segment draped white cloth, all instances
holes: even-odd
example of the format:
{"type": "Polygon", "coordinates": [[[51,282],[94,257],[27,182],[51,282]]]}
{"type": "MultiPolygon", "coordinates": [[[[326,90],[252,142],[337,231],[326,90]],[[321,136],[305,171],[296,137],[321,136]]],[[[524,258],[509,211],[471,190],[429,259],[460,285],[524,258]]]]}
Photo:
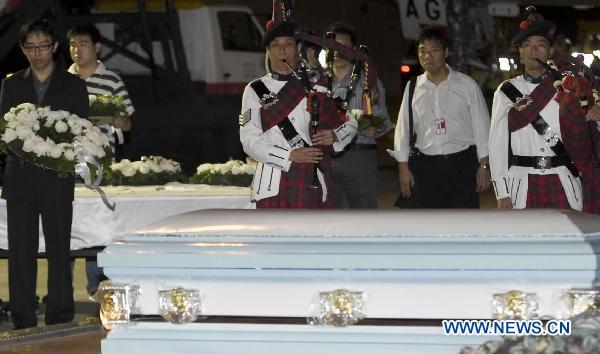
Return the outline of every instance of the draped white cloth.
{"type": "MultiPolygon", "coordinates": [[[[183,213],[204,209],[245,209],[254,208],[254,203],[250,203],[249,188],[175,184],[164,186],[149,186],[135,187],[131,186],[109,187],[103,187],[112,202],[117,203],[114,212],[109,210],[103,203],[97,193],[82,187],[77,187],[75,193],[76,197],[73,203],[73,216],[71,244],[71,250],[107,245],[113,240],[124,236],[135,230],[164,218],[183,213]]],[[[0,200],[0,249],[8,249],[6,213],[6,200],[0,200]]],[[[44,253],[45,247],[40,221],[40,234],[39,251],[44,253]]]]}

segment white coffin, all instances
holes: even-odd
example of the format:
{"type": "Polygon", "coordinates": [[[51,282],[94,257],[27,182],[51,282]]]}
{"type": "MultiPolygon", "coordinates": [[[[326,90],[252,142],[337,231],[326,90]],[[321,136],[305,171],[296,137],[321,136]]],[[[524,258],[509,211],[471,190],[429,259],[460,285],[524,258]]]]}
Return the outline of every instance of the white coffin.
{"type": "MultiPolygon", "coordinates": [[[[559,298],[561,291],[571,288],[588,288],[599,283],[600,217],[576,212],[548,210],[504,211],[493,210],[415,211],[390,211],[211,210],[184,214],[166,219],[110,245],[98,258],[110,279],[138,284],[143,291],[137,303],[141,314],[158,314],[157,290],[179,286],[199,289],[202,295],[205,316],[248,316],[248,323],[255,317],[307,317],[318,292],[343,288],[363,292],[367,297],[366,316],[372,319],[491,319],[491,300],[492,293],[519,290],[539,295],[539,315],[556,317],[563,308],[559,298]]],[[[346,344],[361,340],[372,345],[373,353],[392,353],[456,353],[461,345],[484,341],[483,337],[445,337],[439,327],[422,327],[358,326],[351,329],[327,329],[336,340],[317,351],[318,343],[311,347],[310,353],[331,353],[340,336],[347,336],[346,344]],[[400,331],[393,342],[389,342],[381,336],[388,331],[400,331]],[[424,343],[440,349],[435,351],[424,343]]],[[[103,344],[103,352],[113,353],[112,348],[147,333],[162,332],[155,327],[165,327],[163,340],[178,338],[185,331],[198,332],[196,347],[214,346],[214,324],[199,323],[178,326],[165,323],[140,323],[133,327],[112,332],[103,344]]],[[[319,343],[324,341],[303,332],[326,335],[325,329],[306,325],[288,326],[292,332],[277,329],[279,325],[245,325],[221,324],[221,330],[242,341],[247,328],[259,331],[266,342],[276,340],[279,332],[283,344],[292,333],[319,343]]],[[[211,349],[210,353],[249,353],[241,350],[211,349]]],[[[277,349],[278,353],[302,353],[277,349]]]]}

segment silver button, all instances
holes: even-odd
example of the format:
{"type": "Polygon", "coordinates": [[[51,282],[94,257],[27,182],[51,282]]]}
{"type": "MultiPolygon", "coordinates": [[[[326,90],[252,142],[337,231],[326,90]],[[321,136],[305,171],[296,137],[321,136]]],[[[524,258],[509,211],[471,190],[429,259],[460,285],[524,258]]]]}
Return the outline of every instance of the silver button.
{"type": "Polygon", "coordinates": [[[543,148],[541,148],[540,151],[543,152],[546,150],[543,148]]]}
{"type": "Polygon", "coordinates": [[[291,119],[290,117],[290,121],[294,122],[295,120],[296,119],[292,117],[291,119]]]}

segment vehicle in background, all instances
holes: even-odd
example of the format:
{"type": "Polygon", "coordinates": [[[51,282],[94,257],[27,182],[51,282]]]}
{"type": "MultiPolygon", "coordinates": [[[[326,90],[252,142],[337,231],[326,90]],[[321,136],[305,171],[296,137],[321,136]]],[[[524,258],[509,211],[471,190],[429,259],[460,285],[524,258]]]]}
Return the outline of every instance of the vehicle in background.
{"type": "MultiPolygon", "coordinates": [[[[11,9],[4,8],[0,14],[0,59],[6,72],[18,70],[25,66],[17,44],[18,30],[26,21],[44,16],[54,18],[58,25],[60,38],[64,38],[68,29],[76,24],[95,23],[101,32],[102,50],[99,57],[109,68],[119,73],[126,85],[136,110],[127,144],[123,145],[123,158],[137,159],[143,155],[161,155],[181,162],[185,173],[193,173],[200,163],[225,161],[230,158],[244,158],[244,154],[239,139],[238,117],[241,104],[241,94],[246,83],[265,74],[265,49],[261,46],[262,28],[248,6],[220,5],[218,1],[204,2],[196,0],[139,1],[135,0],[56,1],[52,0],[21,0],[11,3],[11,9]]],[[[71,62],[64,40],[58,52],[66,68],[71,62]]]]}

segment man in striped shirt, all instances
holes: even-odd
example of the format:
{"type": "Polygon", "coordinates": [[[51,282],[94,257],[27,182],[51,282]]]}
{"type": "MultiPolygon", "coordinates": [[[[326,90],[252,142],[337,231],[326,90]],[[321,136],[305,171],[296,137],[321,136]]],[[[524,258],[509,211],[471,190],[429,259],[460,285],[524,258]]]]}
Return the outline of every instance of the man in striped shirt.
{"type": "Polygon", "coordinates": [[[131,117],[134,111],[134,108],[124,84],[119,75],[112,71],[107,69],[102,62],[97,59],[99,53],[101,48],[100,39],[100,34],[97,28],[91,24],[87,24],[73,27],[69,30],[67,36],[69,44],[70,53],[73,63],[68,70],[70,73],[78,75],[82,79],[86,81],[88,93],[91,95],[110,95],[123,97],[124,102],[126,106],[128,117],[113,117],[112,125],[106,124],[99,127],[108,137],[113,151],[113,155],[118,157],[115,159],[119,161],[118,155],[115,148],[116,144],[122,144],[126,141],[122,132],[130,130],[131,126],[131,117]]]}
{"type": "MultiPolygon", "coordinates": [[[[67,35],[71,57],[74,63],[69,67],[68,71],[86,81],[88,95],[105,95],[122,96],[126,107],[128,117],[113,117],[112,124],[105,124],[98,127],[108,136],[113,152],[113,156],[119,160],[115,145],[125,143],[123,132],[131,129],[131,119],[134,109],[124,84],[118,74],[106,68],[102,62],[97,59],[100,48],[100,34],[97,28],[91,24],[72,27],[67,35]]],[[[101,268],[97,267],[97,262],[94,256],[94,259],[86,259],[87,290],[90,295],[95,293],[101,280],[106,279],[101,268]]]]}
{"type": "MultiPolygon", "coordinates": [[[[337,154],[332,160],[334,185],[333,190],[334,203],[336,208],[366,209],[377,209],[378,185],[377,139],[381,137],[391,129],[392,125],[387,109],[385,99],[385,92],[382,82],[377,80],[378,95],[373,97],[373,115],[384,116],[385,119],[379,128],[371,126],[359,130],[353,142],[348,144],[343,152],[337,154]]],[[[333,64],[333,70],[334,76],[332,89],[334,97],[339,97],[347,101],[349,109],[363,109],[363,95],[364,72],[360,76],[353,91],[349,90],[354,63],[336,54],[333,64]]],[[[335,41],[349,47],[356,47],[356,34],[354,28],[349,24],[338,22],[328,27],[326,33],[333,32],[335,41]]]]}

